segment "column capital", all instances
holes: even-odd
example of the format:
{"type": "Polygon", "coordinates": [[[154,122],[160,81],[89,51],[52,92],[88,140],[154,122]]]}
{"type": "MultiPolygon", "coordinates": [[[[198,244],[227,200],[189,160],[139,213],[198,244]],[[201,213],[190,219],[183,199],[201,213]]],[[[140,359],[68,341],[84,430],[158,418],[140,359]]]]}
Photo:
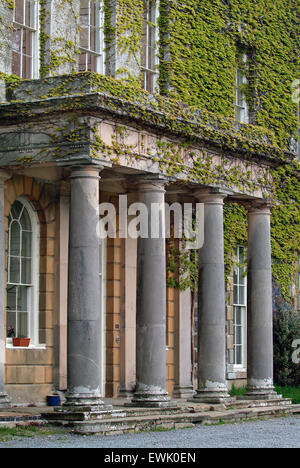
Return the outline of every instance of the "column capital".
{"type": "Polygon", "coordinates": [[[84,178],[96,178],[100,181],[100,173],[104,168],[104,166],[100,165],[77,165],[71,167],[71,174],[69,178],[71,179],[84,178]]]}
{"type": "Polygon", "coordinates": [[[244,204],[248,211],[248,215],[253,215],[251,214],[260,215],[271,215],[271,209],[273,205],[272,200],[264,199],[260,200],[256,200],[247,202],[244,204]]]}
{"type": "Polygon", "coordinates": [[[166,193],[165,186],[169,181],[168,177],[158,174],[142,174],[137,176],[132,177],[128,182],[128,186],[137,191],[141,193],[150,192],[159,192],[166,193]]]}
{"type": "Polygon", "coordinates": [[[212,204],[223,204],[224,199],[229,196],[233,194],[233,192],[228,189],[224,188],[220,187],[222,188],[202,188],[194,190],[193,194],[198,201],[207,203],[212,204]]]}

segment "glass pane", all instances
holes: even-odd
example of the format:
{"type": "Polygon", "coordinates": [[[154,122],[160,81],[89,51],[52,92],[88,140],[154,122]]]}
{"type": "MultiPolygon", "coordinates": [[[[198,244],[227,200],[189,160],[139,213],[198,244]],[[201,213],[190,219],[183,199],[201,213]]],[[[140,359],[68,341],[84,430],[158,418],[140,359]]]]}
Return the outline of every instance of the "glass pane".
{"type": "Polygon", "coordinates": [[[235,355],[236,357],[235,356],[236,361],[235,364],[240,365],[242,365],[242,348],[241,346],[237,346],[235,349],[235,355]]]}
{"type": "Polygon", "coordinates": [[[244,286],[240,286],[239,289],[239,304],[244,305],[245,305],[246,297],[246,288],[244,286]]]}
{"type": "Polygon", "coordinates": [[[32,78],[32,58],[30,57],[25,56],[23,57],[22,70],[22,78],[24,79],[28,79],[32,78]]]}
{"type": "Polygon", "coordinates": [[[31,258],[21,258],[21,262],[22,272],[21,277],[22,275],[21,282],[23,284],[31,284],[32,280],[31,279],[31,258]]]}
{"type": "Polygon", "coordinates": [[[96,25],[96,14],[97,8],[95,2],[91,1],[90,4],[90,25],[95,27],[96,25]]]}
{"type": "Polygon", "coordinates": [[[93,27],[91,27],[90,30],[90,50],[96,52],[97,52],[96,43],[96,29],[93,27]]]}
{"type": "Polygon", "coordinates": [[[87,58],[87,54],[86,53],[82,53],[79,57],[79,71],[86,71],[87,69],[86,62],[87,58]]]}
{"type": "Polygon", "coordinates": [[[88,70],[91,71],[96,71],[97,67],[97,57],[91,54],[87,54],[88,62],[88,70]]]}
{"type": "Polygon", "coordinates": [[[18,28],[16,26],[13,30],[12,47],[13,51],[21,53],[21,28],[18,28]]]}
{"type": "Polygon", "coordinates": [[[9,281],[10,283],[19,284],[20,282],[20,258],[18,257],[10,257],[10,262],[9,277],[9,281]]]}
{"type": "Polygon", "coordinates": [[[20,255],[21,243],[21,235],[20,226],[18,222],[17,221],[13,221],[10,226],[10,247],[9,254],[11,255],[18,256],[20,255]]]}
{"type": "Polygon", "coordinates": [[[237,326],[236,328],[235,326],[235,344],[237,345],[241,345],[242,343],[242,328],[241,326],[237,326]]]}
{"type": "Polygon", "coordinates": [[[236,307],[234,308],[235,314],[235,325],[241,325],[242,323],[242,309],[240,307],[236,307]]]}
{"type": "Polygon", "coordinates": [[[19,201],[15,201],[11,208],[11,215],[13,219],[19,219],[19,217],[23,208],[23,206],[19,201]]]}
{"type": "Polygon", "coordinates": [[[26,208],[27,207],[24,207],[21,218],[20,217],[20,222],[22,226],[22,229],[28,231],[32,231],[32,229],[30,217],[26,208]]]}
{"type": "Polygon", "coordinates": [[[238,304],[239,303],[238,298],[238,287],[236,286],[234,286],[233,291],[234,294],[233,301],[234,304],[238,304]]]}
{"type": "Polygon", "coordinates": [[[19,288],[18,286],[17,303],[17,309],[18,311],[27,312],[28,310],[28,287],[24,286],[20,286],[19,288]]]}
{"type": "Polygon", "coordinates": [[[21,67],[20,69],[21,63],[21,56],[15,52],[13,52],[12,55],[12,73],[17,76],[20,76],[21,72],[21,67]]]}
{"type": "Polygon", "coordinates": [[[30,0],[24,0],[26,1],[25,8],[25,20],[24,24],[27,26],[34,28],[35,27],[34,20],[34,5],[32,1],[30,0]]]}
{"type": "Polygon", "coordinates": [[[86,49],[90,48],[89,47],[89,31],[88,27],[84,26],[81,26],[80,35],[80,46],[86,49]]]}
{"type": "Polygon", "coordinates": [[[15,0],[15,21],[19,23],[23,24],[24,20],[24,0],[15,0]]]}
{"type": "Polygon", "coordinates": [[[23,312],[19,312],[21,313],[18,313],[18,336],[27,337],[28,337],[28,314],[23,312]]]}
{"type": "Polygon", "coordinates": [[[7,337],[10,338],[16,336],[16,314],[11,312],[7,312],[7,337]]]}
{"type": "Polygon", "coordinates": [[[22,246],[21,255],[24,257],[30,257],[32,256],[32,252],[31,248],[32,244],[32,233],[27,231],[23,231],[22,234],[22,246]]]}
{"type": "Polygon", "coordinates": [[[7,291],[7,311],[11,311],[12,312],[16,310],[16,294],[17,288],[14,286],[9,286],[8,284],[7,291]]]}

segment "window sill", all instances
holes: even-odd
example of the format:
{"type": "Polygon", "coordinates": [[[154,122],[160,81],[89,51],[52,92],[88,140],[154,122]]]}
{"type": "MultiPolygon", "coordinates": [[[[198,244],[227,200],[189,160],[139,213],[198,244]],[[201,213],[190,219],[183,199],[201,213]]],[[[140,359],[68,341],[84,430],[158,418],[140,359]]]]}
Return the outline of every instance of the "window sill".
{"type": "Polygon", "coordinates": [[[46,344],[33,345],[29,345],[28,347],[17,346],[13,346],[13,344],[8,344],[10,343],[6,344],[6,348],[9,349],[17,349],[15,350],[22,349],[46,349],[46,344]]]}

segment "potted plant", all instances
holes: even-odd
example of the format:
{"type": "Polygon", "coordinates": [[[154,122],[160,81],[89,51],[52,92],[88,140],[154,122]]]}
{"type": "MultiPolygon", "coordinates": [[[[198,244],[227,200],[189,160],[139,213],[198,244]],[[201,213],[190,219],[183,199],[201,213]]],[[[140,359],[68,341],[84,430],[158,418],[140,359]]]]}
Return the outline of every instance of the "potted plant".
{"type": "Polygon", "coordinates": [[[12,339],[13,345],[15,347],[28,347],[30,343],[30,338],[24,337],[25,336],[21,336],[17,337],[13,337],[12,339]]]}

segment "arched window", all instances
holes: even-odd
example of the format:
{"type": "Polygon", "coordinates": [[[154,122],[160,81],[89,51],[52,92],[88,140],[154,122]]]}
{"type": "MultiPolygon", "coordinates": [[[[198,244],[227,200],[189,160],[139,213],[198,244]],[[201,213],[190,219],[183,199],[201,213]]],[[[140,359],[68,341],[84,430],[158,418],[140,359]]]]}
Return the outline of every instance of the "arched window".
{"type": "Polygon", "coordinates": [[[38,291],[39,269],[39,226],[38,219],[30,203],[24,199],[18,199],[13,204],[9,215],[8,234],[8,253],[7,286],[7,337],[30,337],[32,344],[38,344],[38,291]]]}

